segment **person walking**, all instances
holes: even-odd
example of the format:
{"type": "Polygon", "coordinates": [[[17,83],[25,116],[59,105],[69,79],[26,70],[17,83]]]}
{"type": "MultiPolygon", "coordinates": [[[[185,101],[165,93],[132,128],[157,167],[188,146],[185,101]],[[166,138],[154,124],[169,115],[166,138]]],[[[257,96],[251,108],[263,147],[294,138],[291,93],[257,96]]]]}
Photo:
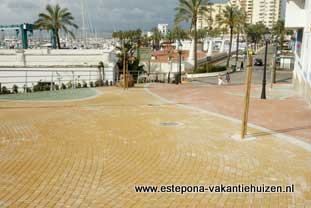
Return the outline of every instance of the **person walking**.
{"type": "Polygon", "coordinates": [[[240,68],[241,71],[244,70],[244,63],[245,62],[241,61],[240,68]]]}
{"type": "Polygon", "coordinates": [[[223,85],[223,78],[220,73],[219,75],[218,73],[218,84],[219,86],[223,85]]]}
{"type": "Polygon", "coordinates": [[[231,79],[230,76],[229,72],[226,73],[226,78],[227,84],[230,84],[231,79]]]}

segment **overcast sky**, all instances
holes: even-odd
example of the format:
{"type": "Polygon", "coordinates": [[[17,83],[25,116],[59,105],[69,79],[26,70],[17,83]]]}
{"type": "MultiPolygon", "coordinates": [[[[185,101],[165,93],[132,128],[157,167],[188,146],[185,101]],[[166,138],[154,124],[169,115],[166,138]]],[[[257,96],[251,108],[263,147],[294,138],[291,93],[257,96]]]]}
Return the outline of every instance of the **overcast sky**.
{"type": "MultiPolygon", "coordinates": [[[[117,30],[140,28],[148,30],[160,23],[167,23],[172,25],[175,13],[174,8],[178,5],[178,0],[85,0],[86,4],[86,11],[88,12],[89,20],[96,29],[97,31],[106,32],[117,30]]],[[[31,23],[35,21],[39,12],[43,11],[48,3],[53,4],[58,3],[63,7],[67,7],[73,14],[78,24],[81,25],[81,0],[0,0],[0,24],[18,24],[26,22],[31,23]]]]}

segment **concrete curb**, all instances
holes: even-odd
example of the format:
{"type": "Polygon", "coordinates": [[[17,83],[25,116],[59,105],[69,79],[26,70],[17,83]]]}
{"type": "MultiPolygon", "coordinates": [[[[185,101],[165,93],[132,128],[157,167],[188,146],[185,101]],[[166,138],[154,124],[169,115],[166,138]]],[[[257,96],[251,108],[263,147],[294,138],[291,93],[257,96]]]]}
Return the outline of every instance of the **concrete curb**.
{"type": "Polygon", "coordinates": [[[95,95],[83,98],[74,99],[60,100],[23,100],[5,99],[0,99],[0,102],[11,102],[28,103],[34,103],[32,102],[41,103],[62,103],[73,102],[77,102],[81,101],[90,100],[95,98],[103,94],[102,92],[97,89],[91,88],[90,89],[96,93],[95,95]]]}
{"type": "MultiPolygon", "coordinates": [[[[265,133],[270,134],[283,141],[285,141],[293,144],[309,152],[311,152],[311,144],[305,142],[298,138],[293,137],[285,134],[276,132],[274,131],[255,124],[249,123],[249,127],[259,130],[265,133]]],[[[218,113],[212,112],[196,107],[183,104],[179,104],[162,97],[161,96],[150,91],[149,86],[151,84],[146,84],[144,90],[149,94],[155,97],[165,103],[171,104],[175,104],[178,106],[191,110],[198,111],[204,113],[227,120],[228,120],[234,123],[241,124],[241,120],[231,117],[223,115],[218,113]]]]}

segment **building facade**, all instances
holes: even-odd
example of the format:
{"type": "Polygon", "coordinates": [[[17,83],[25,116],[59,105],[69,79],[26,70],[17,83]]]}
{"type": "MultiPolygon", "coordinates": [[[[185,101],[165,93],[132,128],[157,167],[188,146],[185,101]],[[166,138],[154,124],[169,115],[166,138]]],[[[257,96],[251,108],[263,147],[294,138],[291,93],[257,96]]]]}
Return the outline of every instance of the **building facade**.
{"type": "Polygon", "coordinates": [[[217,19],[220,15],[221,16],[223,11],[228,4],[229,3],[210,3],[205,7],[208,7],[208,14],[201,16],[201,14],[198,18],[197,25],[198,29],[213,28],[217,27],[218,26],[217,19]]]}
{"type": "Polygon", "coordinates": [[[259,22],[261,22],[269,28],[272,28],[275,23],[281,18],[282,4],[282,0],[255,0],[253,1],[252,10],[252,23],[255,24],[259,22]]]}
{"type": "Polygon", "coordinates": [[[295,40],[294,49],[295,59],[295,65],[293,75],[293,84],[295,88],[301,95],[305,97],[307,101],[311,104],[311,58],[310,60],[311,49],[311,0],[288,0],[286,5],[285,26],[286,28],[295,30],[295,40]]]}
{"type": "Polygon", "coordinates": [[[227,1],[219,1],[219,3],[209,3],[207,6],[209,10],[209,14],[203,17],[199,15],[198,22],[198,27],[199,29],[203,28],[207,28],[211,25],[215,26],[217,22],[217,16],[221,16],[224,8],[228,5],[235,5],[241,8],[245,11],[246,15],[246,19],[247,23],[255,24],[261,22],[265,24],[268,28],[272,28],[275,23],[280,19],[284,19],[285,13],[285,8],[286,0],[231,0],[227,1]]]}
{"type": "Polygon", "coordinates": [[[247,23],[252,23],[253,15],[253,8],[254,0],[236,0],[231,2],[233,3],[231,4],[234,4],[241,7],[245,11],[246,15],[246,19],[247,23]]]}
{"type": "Polygon", "coordinates": [[[166,34],[167,36],[168,30],[168,24],[158,24],[158,30],[161,34],[165,36],[166,34]]]}

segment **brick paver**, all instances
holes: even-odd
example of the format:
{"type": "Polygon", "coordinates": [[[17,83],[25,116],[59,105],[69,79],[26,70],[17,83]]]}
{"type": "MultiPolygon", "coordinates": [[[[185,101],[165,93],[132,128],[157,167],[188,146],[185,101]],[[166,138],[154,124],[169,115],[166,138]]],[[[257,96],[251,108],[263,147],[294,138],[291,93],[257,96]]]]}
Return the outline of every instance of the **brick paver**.
{"type": "MultiPolygon", "coordinates": [[[[0,207],[162,207],[311,207],[311,152],[270,135],[258,134],[257,140],[241,141],[234,140],[230,137],[239,132],[239,124],[194,109],[190,110],[178,105],[169,104],[149,94],[142,88],[131,89],[127,91],[115,88],[102,88],[103,94],[96,98],[77,102],[51,103],[0,102],[0,207]],[[186,184],[228,184],[264,184],[282,185],[295,184],[296,191],[293,195],[289,193],[257,194],[230,193],[179,194],[140,194],[134,192],[133,185],[186,184]]],[[[253,133],[260,133],[255,129],[249,129],[253,133]]]]}
{"type": "MultiPolygon", "coordinates": [[[[311,143],[311,107],[300,97],[292,90],[289,84],[281,84],[275,85],[272,91],[267,85],[267,100],[260,100],[261,85],[253,85],[251,94],[252,98],[250,104],[249,121],[254,124],[267,128],[279,133],[287,134],[311,143]]],[[[230,85],[220,86],[208,84],[185,84],[181,86],[161,84],[155,84],[149,89],[153,92],[174,102],[198,107],[210,111],[238,119],[241,119],[243,104],[243,98],[245,89],[244,85],[230,85]]]]}

